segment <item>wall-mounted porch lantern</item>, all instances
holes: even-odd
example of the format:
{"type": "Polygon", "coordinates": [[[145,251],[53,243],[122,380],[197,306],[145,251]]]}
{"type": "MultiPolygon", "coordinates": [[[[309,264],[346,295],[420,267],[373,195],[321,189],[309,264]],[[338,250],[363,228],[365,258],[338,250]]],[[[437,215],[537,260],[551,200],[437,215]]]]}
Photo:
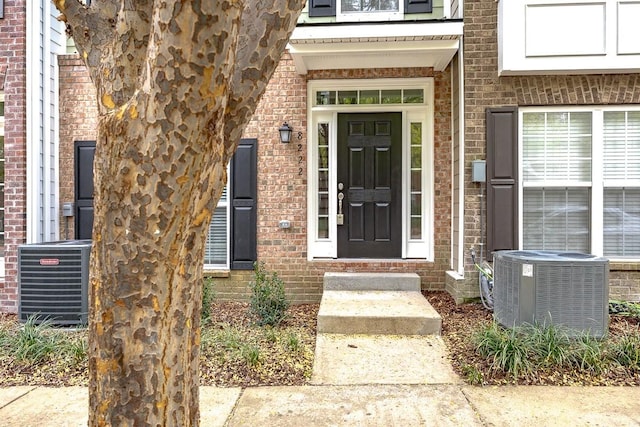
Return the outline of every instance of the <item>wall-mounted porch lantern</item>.
{"type": "Polygon", "coordinates": [[[279,128],[280,138],[281,143],[289,143],[291,139],[291,135],[293,130],[293,128],[288,125],[286,121],[285,121],[281,127],[279,128]]]}

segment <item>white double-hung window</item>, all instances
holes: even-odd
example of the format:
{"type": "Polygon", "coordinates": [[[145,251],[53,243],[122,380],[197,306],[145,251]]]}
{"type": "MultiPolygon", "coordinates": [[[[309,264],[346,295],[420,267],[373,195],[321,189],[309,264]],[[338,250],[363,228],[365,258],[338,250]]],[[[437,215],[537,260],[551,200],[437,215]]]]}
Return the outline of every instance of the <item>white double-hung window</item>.
{"type": "Polygon", "coordinates": [[[521,184],[520,211],[522,215],[521,240],[523,249],[537,249],[586,252],[617,259],[640,259],[640,109],[629,107],[603,107],[599,108],[522,108],[520,115],[520,168],[521,184]]]}
{"type": "Polygon", "coordinates": [[[369,21],[376,20],[401,19],[404,12],[403,7],[405,2],[398,0],[337,0],[338,10],[337,16],[339,21],[344,21],[365,20],[369,21]]]}
{"type": "Polygon", "coordinates": [[[225,186],[223,193],[218,203],[211,220],[205,247],[205,252],[204,259],[205,269],[216,269],[220,268],[225,269],[229,267],[229,229],[228,212],[229,208],[228,197],[228,187],[225,186]]]}

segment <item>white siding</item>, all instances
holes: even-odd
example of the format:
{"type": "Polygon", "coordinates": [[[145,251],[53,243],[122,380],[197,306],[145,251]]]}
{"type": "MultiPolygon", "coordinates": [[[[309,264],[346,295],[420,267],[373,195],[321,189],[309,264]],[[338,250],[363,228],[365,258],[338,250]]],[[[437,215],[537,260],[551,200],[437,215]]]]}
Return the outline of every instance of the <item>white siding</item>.
{"type": "Polygon", "coordinates": [[[55,18],[60,14],[50,1],[43,0],[27,3],[27,51],[34,54],[27,56],[27,238],[27,242],[39,242],[56,240],[58,236],[58,220],[57,216],[58,204],[58,79],[57,54],[64,53],[65,47],[64,25],[55,18]]]}
{"type": "Polygon", "coordinates": [[[618,73],[640,72],[640,28],[637,24],[640,14],[640,3],[636,0],[511,0],[500,2],[498,16],[499,71],[502,75],[533,74],[618,73]]]}

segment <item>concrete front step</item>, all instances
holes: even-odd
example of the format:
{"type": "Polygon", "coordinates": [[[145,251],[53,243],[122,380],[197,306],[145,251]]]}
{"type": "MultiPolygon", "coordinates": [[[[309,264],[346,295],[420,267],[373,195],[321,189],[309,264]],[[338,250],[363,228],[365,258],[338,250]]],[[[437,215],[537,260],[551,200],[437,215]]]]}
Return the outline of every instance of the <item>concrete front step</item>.
{"type": "Polygon", "coordinates": [[[333,272],[328,272],[324,274],[323,287],[324,291],[345,291],[349,290],[356,291],[363,290],[380,291],[384,290],[389,291],[411,291],[420,292],[421,288],[420,281],[420,277],[414,273],[355,273],[333,272]]]}
{"type": "Polygon", "coordinates": [[[318,315],[317,326],[318,333],[349,334],[379,334],[402,335],[439,335],[441,330],[441,317],[419,291],[346,291],[324,290],[318,315]]]}

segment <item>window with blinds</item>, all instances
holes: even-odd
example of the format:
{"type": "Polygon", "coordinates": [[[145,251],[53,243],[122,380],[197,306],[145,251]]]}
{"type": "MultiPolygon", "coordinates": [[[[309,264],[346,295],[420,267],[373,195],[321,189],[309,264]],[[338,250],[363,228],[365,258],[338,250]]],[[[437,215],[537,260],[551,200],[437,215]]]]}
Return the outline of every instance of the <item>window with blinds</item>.
{"type": "Polygon", "coordinates": [[[640,258],[640,110],[627,111],[613,108],[604,108],[591,111],[523,111],[522,116],[522,227],[523,249],[538,249],[589,252],[613,258],[640,258]]]}
{"type": "Polygon", "coordinates": [[[523,249],[556,250],[590,252],[590,205],[589,188],[591,184],[591,169],[592,125],[591,112],[539,112],[523,114],[523,249]]]}
{"type": "Polygon", "coordinates": [[[523,211],[524,249],[561,250],[569,250],[590,253],[590,204],[589,189],[583,188],[555,188],[525,188],[523,192],[523,211]]]}
{"type": "Polygon", "coordinates": [[[205,268],[228,268],[228,238],[229,234],[228,217],[228,192],[226,186],[216,208],[209,227],[209,231],[205,246],[205,251],[204,260],[205,268]]]}
{"type": "Polygon", "coordinates": [[[604,111],[603,116],[603,245],[603,256],[640,258],[640,111],[604,111]]]}

